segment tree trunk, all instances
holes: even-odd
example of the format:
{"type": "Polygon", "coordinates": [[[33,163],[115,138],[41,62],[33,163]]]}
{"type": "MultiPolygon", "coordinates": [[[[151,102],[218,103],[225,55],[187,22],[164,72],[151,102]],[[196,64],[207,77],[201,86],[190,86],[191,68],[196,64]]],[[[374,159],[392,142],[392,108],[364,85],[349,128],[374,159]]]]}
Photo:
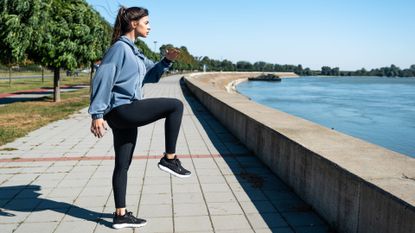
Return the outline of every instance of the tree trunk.
{"type": "Polygon", "coordinates": [[[54,70],[54,102],[60,102],[60,68],[55,67],[54,70]]]}
{"type": "Polygon", "coordinates": [[[9,87],[11,87],[12,80],[11,77],[12,73],[12,69],[10,65],[9,70],[9,87]]]}
{"type": "Polygon", "coordinates": [[[90,86],[89,91],[91,94],[92,90],[92,82],[94,70],[94,62],[91,61],[91,63],[90,70],[91,68],[90,75],[90,86]]]}
{"type": "Polygon", "coordinates": [[[41,66],[42,76],[42,85],[44,82],[44,68],[45,67],[41,66]]]}

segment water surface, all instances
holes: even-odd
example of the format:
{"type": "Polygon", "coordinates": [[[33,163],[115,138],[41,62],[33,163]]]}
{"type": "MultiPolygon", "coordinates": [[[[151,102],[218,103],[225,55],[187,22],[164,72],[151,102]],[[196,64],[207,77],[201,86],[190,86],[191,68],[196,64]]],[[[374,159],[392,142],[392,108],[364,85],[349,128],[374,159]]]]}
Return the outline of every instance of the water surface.
{"type": "Polygon", "coordinates": [[[238,92],[261,104],[292,114],[347,134],[382,146],[400,153],[415,157],[415,78],[354,77],[303,77],[301,78],[290,78],[284,79],[280,82],[271,82],[251,81],[242,83],[237,86],[238,92]]]}

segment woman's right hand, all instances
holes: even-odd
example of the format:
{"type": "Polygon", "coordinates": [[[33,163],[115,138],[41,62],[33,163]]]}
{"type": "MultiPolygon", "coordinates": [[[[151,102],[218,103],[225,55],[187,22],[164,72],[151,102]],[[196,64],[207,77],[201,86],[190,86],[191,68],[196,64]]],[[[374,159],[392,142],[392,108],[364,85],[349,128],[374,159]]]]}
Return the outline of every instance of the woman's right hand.
{"type": "Polygon", "coordinates": [[[106,124],[104,120],[105,119],[99,118],[101,119],[93,119],[91,125],[91,131],[96,137],[100,138],[104,136],[105,132],[107,129],[106,124]]]}

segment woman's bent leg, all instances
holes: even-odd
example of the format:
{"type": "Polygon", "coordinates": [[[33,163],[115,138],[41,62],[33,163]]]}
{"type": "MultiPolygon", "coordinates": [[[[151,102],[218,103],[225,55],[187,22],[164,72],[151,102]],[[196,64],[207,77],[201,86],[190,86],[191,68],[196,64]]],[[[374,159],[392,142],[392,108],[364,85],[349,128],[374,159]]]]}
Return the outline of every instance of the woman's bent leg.
{"type": "Polygon", "coordinates": [[[112,124],[118,127],[123,128],[138,127],[143,126],[163,118],[166,118],[165,125],[165,147],[166,153],[172,154],[175,153],[177,140],[181,124],[183,112],[183,105],[180,100],[172,98],[149,98],[132,102],[131,104],[123,105],[115,109],[113,113],[111,113],[111,120],[112,124]]]}

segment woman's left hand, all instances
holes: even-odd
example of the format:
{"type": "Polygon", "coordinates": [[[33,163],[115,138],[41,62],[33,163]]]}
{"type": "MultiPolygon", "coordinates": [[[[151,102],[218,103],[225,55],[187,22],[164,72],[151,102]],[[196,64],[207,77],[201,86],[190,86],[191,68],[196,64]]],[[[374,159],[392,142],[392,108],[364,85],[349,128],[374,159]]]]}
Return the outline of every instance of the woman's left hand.
{"type": "Polygon", "coordinates": [[[175,61],[178,57],[180,54],[180,50],[175,48],[171,48],[166,50],[166,54],[165,56],[168,60],[173,61],[175,61]]]}

